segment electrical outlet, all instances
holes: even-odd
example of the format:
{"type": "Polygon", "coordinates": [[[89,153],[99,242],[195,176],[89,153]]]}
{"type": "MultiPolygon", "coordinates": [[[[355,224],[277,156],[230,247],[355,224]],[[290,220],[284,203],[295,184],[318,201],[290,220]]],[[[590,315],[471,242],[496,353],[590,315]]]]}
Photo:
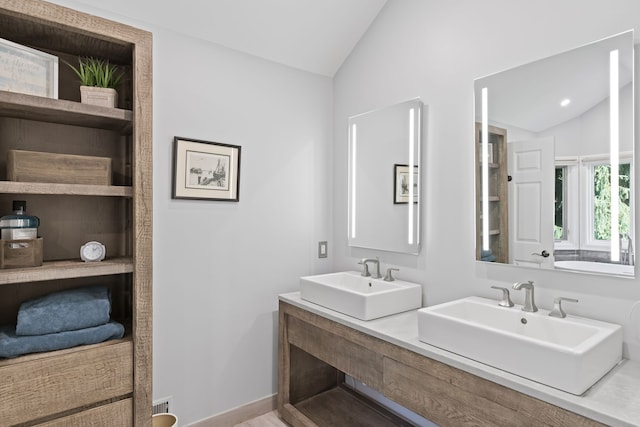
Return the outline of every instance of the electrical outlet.
{"type": "Polygon", "coordinates": [[[327,258],[328,254],[328,248],[327,241],[321,241],[319,242],[318,243],[318,258],[327,258]]]}

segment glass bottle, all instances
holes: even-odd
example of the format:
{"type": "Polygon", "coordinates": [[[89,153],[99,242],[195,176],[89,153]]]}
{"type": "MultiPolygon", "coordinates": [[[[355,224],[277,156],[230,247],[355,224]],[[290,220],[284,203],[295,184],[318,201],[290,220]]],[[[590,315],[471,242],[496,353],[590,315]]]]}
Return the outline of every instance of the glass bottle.
{"type": "Polygon", "coordinates": [[[37,232],[40,222],[39,218],[35,216],[26,214],[26,201],[20,200],[13,200],[13,211],[11,214],[3,216],[0,219],[1,239],[6,240],[33,239],[37,238],[37,232]]]}

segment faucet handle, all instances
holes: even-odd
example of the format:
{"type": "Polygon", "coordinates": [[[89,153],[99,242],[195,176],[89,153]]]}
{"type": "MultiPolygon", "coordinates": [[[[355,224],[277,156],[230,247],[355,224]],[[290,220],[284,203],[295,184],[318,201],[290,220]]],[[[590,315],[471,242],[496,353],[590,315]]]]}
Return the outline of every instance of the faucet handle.
{"type": "Polygon", "coordinates": [[[491,286],[492,289],[502,290],[502,300],[499,302],[499,306],[508,307],[512,307],[515,305],[514,304],[510,298],[509,288],[495,286],[491,286]]]}
{"type": "Polygon", "coordinates": [[[396,279],[392,276],[392,272],[395,271],[397,272],[400,271],[398,268],[387,268],[387,270],[383,280],[385,281],[389,281],[390,282],[395,280],[396,279]]]}
{"type": "Polygon", "coordinates": [[[359,261],[358,264],[363,266],[363,270],[360,276],[367,277],[371,276],[370,271],[369,273],[368,266],[365,258],[364,260],[359,261]]]}
{"type": "Polygon", "coordinates": [[[550,317],[565,318],[566,314],[562,308],[562,301],[573,302],[575,303],[580,302],[576,299],[563,297],[559,297],[554,299],[554,305],[553,309],[549,314],[550,317]]]}

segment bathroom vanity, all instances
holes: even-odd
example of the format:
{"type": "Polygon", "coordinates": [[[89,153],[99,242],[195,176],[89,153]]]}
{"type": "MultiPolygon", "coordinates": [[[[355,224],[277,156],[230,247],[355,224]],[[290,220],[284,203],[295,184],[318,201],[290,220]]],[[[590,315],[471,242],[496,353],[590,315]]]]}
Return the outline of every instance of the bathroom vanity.
{"type": "Polygon", "coordinates": [[[302,300],[298,292],[280,295],[279,316],[279,352],[278,411],[284,420],[294,426],[411,426],[408,422],[343,384],[345,375],[349,375],[390,399],[441,426],[458,426],[462,425],[495,426],[534,425],[541,426],[597,426],[601,425],[634,426],[640,419],[640,363],[624,360],[582,396],[576,396],[508,373],[426,344],[418,340],[417,309],[370,321],[362,321],[302,300]]]}

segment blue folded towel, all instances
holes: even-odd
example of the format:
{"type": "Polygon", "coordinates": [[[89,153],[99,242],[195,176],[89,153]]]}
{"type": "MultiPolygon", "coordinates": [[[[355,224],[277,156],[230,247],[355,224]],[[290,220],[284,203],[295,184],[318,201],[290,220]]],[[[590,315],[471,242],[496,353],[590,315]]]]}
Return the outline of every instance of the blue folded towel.
{"type": "Polygon", "coordinates": [[[496,259],[497,258],[493,255],[491,250],[482,250],[481,253],[481,261],[494,262],[496,259]]]}
{"type": "Polygon", "coordinates": [[[15,333],[20,336],[42,335],[67,331],[77,330],[105,324],[110,320],[111,304],[109,291],[106,287],[96,286],[63,291],[54,293],[22,303],[18,311],[17,322],[15,333]]]}
{"type": "Polygon", "coordinates": [[[50,351],[68,348],[80,345],[93,344],[105,341],[111,339],[122,338],[124,334],[124,327],[119,323],[112,321],[106,324],[83,329],[36,336],[17,336],[15,332],[15,328],[11,325],[0,327],[0,357],[7,358],[13,358],[24,354],[50,351]]]}

